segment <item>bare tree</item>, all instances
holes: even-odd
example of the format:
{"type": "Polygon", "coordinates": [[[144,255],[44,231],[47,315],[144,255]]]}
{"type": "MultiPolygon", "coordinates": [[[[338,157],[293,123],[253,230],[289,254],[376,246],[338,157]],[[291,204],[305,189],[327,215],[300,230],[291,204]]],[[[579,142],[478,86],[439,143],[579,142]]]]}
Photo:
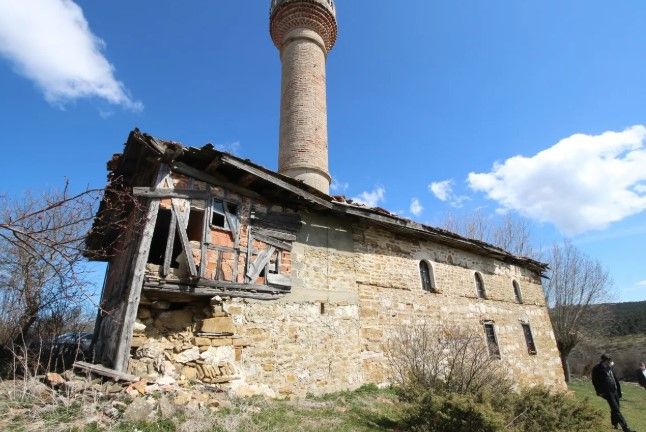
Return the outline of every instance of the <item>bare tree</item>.
{"type": "Polygon", "coordinates": [[[448,391],[463,394],[475,394],[486,388],[508,389],[509,383],[505,378],[499,361],[491,356],[482,335],[463,327],[446,325],[434,326],[424,323],[418,325],[401,327],[395,330],[385,349],[393,382],[405,390],[412,396],[431,390],[437,392],[448,391]]]}
{"type": "Polygon", "coordinates": [[[602,266],[599,261],[591,258],[578,249],[571,243],[566,241],[562,244],[554,244],[549,254],[548,261],[550,268],[549,277],[544,285],[547,300],[550,307],[550,315],[567,382],[570,378],[568,357],[572,351],[591,329],[585,327],[591,323],[598,322],[603,318],[593,319],[590,315],[593,310],[592,306],[608,299],[612,284],[609,274],[602,266]]]}
{"type": "Polygon", "coordinates": [[[27,194],[19,200],[0,197],[0,345],[7,351],[11,345],[25,347],[29,344],[29,333],[37,330],[43,334],[55,335],[60,329],[51,329],[56,324],[65,325],[67,319],[92,301],[90,272],[84,255],[85,241],[100,203],[103,198],[103,208],[113,206],[117,214],[135,201],[124,194],[113,192],[113,200],[107,205],[101,190],[88,189],[76,194],[71,194],[66,184],[62,190],[49,191],[38,196],[27,194]],[[45,330],[45,323],[50,323],[49,329],[45,330]]]}
{"type": "Polygon", "coordinates": [[[447,213],[440,223],[442,228],[456,233],[468,238],[489,243],[499,247],[515,255],[533,258],[538,257],[538,251],[532,243],[532,234],[530,226],[525,220],[515,217],[509,212],[499,218],[488,215],[481,209],[466,216],[459,216],[454,213],[447,213]]]}
{"type": "Polygon", "coordinates": [[[4,200],[0,205],[0,276],[0,294],[3,322],[3,342],[12,341],[23,344],[25,337],[42,313],[50,313],[83,300],[88,286],[87,271],[83,264],[82,244],[93,217],[100,194],[96,191],[87,191],[71,197],[65,188],[62,192],[50,192],[39,197],[27,196],[19,201],[4,200]]]}

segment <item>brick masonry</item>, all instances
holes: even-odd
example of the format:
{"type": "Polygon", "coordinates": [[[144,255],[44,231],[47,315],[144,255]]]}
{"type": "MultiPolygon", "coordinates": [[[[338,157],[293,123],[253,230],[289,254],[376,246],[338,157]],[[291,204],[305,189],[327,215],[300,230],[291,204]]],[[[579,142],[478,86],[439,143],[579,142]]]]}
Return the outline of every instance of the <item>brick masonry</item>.
{"type": "Polygon", "coordinates": [[[325,2],[283,1],[273,8],[270,27],[273,40],[280,52],[282,65],[279,147],[279,172],[297,179],[325,193],[329,193],[330,178],[328,170],[328,141],[326,87],[326,56],[336,40],[336,20],[332,10],[325,2]]]}

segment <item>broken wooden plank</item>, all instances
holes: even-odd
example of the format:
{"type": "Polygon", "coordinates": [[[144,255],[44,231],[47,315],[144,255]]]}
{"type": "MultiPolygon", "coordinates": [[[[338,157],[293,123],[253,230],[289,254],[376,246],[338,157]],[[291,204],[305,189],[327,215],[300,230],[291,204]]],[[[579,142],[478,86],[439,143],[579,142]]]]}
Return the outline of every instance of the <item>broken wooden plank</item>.
{"type": "Polygon", "coordinates": [[[168,198],[191,199],[198,199],[205,200],[211,197],[210,191],[183,189],[153,189],[146,187],[133,187],[133,195],[148,198],[168,198]]]}
{"type": "Polygon", "coordinates": [[[188,225],[187,221],[184,220],[184,216],[180,210],[177,202],[173,198],[172,203],[173,213],[175,213],[177,218],[178,233],[183,250],[188,264],[189,270],[191,276],[197,276],[197,271],[195,263],[193,257],[192,248],[188,239],[186,228],[188,225]]]}
{"type": "Polygon", "coordinates": [[[102,366],[81,361],[77,361],[73,364],[73,368],[81,369],[91,373],[103,376],[117,381],[136,382],[140,381],[139,377],[102,366]]]}
{"type": "Polygon", "coordinates": [[[223,201],[223,205],[225,216],[226,221],[233,240],[236,247],[239,245],[239,227],[237,215],[232,214],[229,210],[228,202],[223,201]]]}
{"type": "Polygon", "coordinates": [[[292,283],[291,278],[283,274],[269,273],[267,275],[267,283],[270,285],[275,285],[285,287],[291,287],[292,283]]]}
{"type": "Polygon", "coordinates": [[[280,240],[289,241],[295,241],[297,237],[294,234],[286,232],[253,226],[251,228],[253,233],[261,234],[265,236],[272,237],[280,240]]]}
{"type": "Polygon", "coordinates": [[[276,248],[270,245],[269,249],[265,250],[260,253],[247,271],[246,275],[248,282],[254,282],[259,276],[262,270],[269,261],[276,249],[276,248]]]}
{"type": "Polygon", "coordinates": [[[289,243],[281,241],[272,237],[263,235],[259,233],[255,233],[254,235],[256,239],[265,243],[273,246],[279,249],[287,251],[291,251],[293,246],[289,243]]]}

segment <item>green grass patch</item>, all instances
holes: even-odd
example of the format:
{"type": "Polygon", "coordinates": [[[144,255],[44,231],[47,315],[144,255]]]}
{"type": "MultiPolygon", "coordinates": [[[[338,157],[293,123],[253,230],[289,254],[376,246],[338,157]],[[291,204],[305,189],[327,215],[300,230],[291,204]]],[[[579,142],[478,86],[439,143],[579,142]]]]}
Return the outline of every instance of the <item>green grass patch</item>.
{"type": "MultiPolygon", "coordinates": [[[[621,401],[621,411],[629,425],[633,429],[640,432],[646,431],[646,390],[636,385],[629,383],[622,383],[623,398],[621,401]]],[[[570,389],[574,391],[577,397],[582,398],[587,398],[590,404],[603,411],[606,423],[609,431],[613,430],[610,426],[610,411],[607,403],[603,398],[596,396],[592,383],[588,380],[571,380],[570,389]]]]}
{"type": "Polygon", "coordinates": [[[80,402],[74,402],[68,405],[62,405],[55,408],[53,410],[44,412],[41,418],[48,424],[53,425],[57,425],[70,423],[78,419],[82,416],[82,408],[80,402]]]}

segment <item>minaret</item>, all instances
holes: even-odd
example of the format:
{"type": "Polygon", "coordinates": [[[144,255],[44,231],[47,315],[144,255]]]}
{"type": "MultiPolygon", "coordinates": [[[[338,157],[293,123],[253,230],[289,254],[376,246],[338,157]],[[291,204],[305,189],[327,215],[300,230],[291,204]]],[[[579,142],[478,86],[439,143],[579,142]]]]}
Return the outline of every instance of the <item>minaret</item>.
{"type": "Polygon", "coordinates": [[[270,15],[270,31],[273,42],[279,50],[282,64],[281,99],[278,171],[328,194],[331,179],[328,170],[328,143],[326,89],[326,58],[336,41],[337,27],[334,0],[272,0],[270,15]]]}

